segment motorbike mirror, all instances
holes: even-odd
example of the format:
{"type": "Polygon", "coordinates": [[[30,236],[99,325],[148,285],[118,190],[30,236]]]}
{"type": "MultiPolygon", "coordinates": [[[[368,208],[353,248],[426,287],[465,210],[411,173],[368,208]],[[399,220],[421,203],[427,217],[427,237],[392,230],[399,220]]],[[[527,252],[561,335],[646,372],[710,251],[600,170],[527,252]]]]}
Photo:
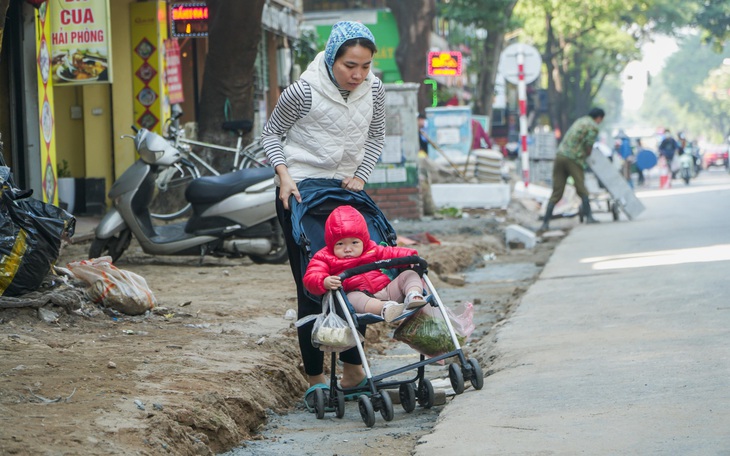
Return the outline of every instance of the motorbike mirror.
{"type": "Polygon", "coordinates": [[[142,160],[150,164],[155,164],[167,166],[171,165],[180,160],[180,155],[179,151],[161,136],[153,132],[145,130],[145,134],[135,139],[136,146],[142,160]]]}
{"type": "Polygon", "coordinates": [[[176,120],[183,116],[183,111],[180,105],[178,104],[173,104],[171,108],[171,116],[173,120],[176,120]]]}

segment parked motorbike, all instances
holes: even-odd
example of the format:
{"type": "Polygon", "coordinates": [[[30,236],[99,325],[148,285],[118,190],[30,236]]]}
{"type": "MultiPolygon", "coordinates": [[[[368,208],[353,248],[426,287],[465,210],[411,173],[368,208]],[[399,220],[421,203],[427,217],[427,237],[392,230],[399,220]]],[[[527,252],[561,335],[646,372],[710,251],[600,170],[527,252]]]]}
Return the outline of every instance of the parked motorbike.
{"type": "Polygon", "coordinates": [[[179,151],[161,136],[144,128],[139,130],[133,127],[136,135],[124,135],[133,139],[140,158],[131,165],[112,186],[108,195],[114,204],[98,225],[89,252],[90,259],[109,254],[115,262],[128,247],[133,236],[146,253],[156,255],[198,255],[202,261],[205,255],[235,258],[247,256],[256,263],[284,263],[288,257],[283,233],[276,217],[274,171],[271,167],[248,168],[218,176],[207,176],[194,179],[185,191],[185,198],[192,206],[192,215],[184,221],[162,225],[153,224],[149,206],[156,190],[155,181],[159,172],[172,166],[187,166],[179,151]]]}
{"type": "Polygon", "coordinates": [[[686,152],[679,156],[680,172],[680,176],[684,181],[686,185],[689,185],[690,180],[695,174],[694,169],[694,158],[690,152],[686,152]]]}

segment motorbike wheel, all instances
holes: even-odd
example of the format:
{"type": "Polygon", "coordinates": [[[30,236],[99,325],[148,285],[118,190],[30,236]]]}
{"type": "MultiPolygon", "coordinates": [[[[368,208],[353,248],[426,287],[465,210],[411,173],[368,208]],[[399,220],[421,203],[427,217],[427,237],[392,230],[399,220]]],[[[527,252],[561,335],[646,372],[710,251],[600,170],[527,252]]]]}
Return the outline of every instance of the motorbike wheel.
{"type": "Polygon", "coordinates": [[[689,186],[690,178],[690,172],[688,168],[683,168],[682,171],[682,178],[687,186],[688,184],[689,186]]]}
{"type": "Polygon", "coordinates": [[[112,258],[112,262],[116,262],[120,258],[124,251],[128,248],[131,241],[131,232],[129,229],[125,229],[116,236],[105,239],[96,238],[93,240],[89,249],[89,259],[98,258],[102,256],[108,255],[112,258]]]}
{"type": "Polygon", "coordinates": [[[193,179],[200,177],[200,171],[193,165],[186,165],[175,166],[163,169],[159,174],[155,183],[156,193],[151,202],[149,207],[151,216],[156,219],[161,220],[172,220],[180,217],[186,215],[191,208],[191,204],[186,201],[185,196],[185,191],[187,187],[193,179]]]}
{"type": "Polygon", "coordinates": [[[284,236],[281,227],[276,219],[271,220],[274,235],[272,241],[272,250],[266,255],[248,255],[255,264],[278,264],[285,263],[288,259],[288,253],[284,236]]]}

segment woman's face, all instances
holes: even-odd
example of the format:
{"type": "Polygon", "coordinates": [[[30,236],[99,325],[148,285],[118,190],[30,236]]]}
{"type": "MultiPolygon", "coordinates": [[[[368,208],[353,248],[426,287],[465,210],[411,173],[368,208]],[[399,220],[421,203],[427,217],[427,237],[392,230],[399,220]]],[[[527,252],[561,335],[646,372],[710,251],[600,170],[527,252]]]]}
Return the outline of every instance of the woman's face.
{"type": "Polygon", "coordinates": [[[335,60],[332,70],[337,84],[343,89],[351,91],[358,87],[365,79],[369,73],[372,62],[373,54],[368,48],[359,45],[355,45],[347,48],[341,56],[335,60]]]}

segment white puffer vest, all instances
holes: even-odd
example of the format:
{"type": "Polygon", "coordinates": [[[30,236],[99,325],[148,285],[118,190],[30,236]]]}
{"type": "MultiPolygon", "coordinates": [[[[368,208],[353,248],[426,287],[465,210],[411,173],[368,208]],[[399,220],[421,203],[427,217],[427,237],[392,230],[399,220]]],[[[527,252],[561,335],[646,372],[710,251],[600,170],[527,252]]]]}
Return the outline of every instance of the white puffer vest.
{"type": "Polygon", "coordinates": [[[350,93],[346,101],[330,79],[324,61],[324,53],[320,52],[300,77],[312,87],[312,105],[308,114],[297,122],[288,132],[283,151],[286,158],[289,173],[295,182],[308,178],[328,178],[341,179],[353,176],[364,156],[364,147],[373,113],[372,86],[375,76],[370,72],[363,83],[350,93]]]}

